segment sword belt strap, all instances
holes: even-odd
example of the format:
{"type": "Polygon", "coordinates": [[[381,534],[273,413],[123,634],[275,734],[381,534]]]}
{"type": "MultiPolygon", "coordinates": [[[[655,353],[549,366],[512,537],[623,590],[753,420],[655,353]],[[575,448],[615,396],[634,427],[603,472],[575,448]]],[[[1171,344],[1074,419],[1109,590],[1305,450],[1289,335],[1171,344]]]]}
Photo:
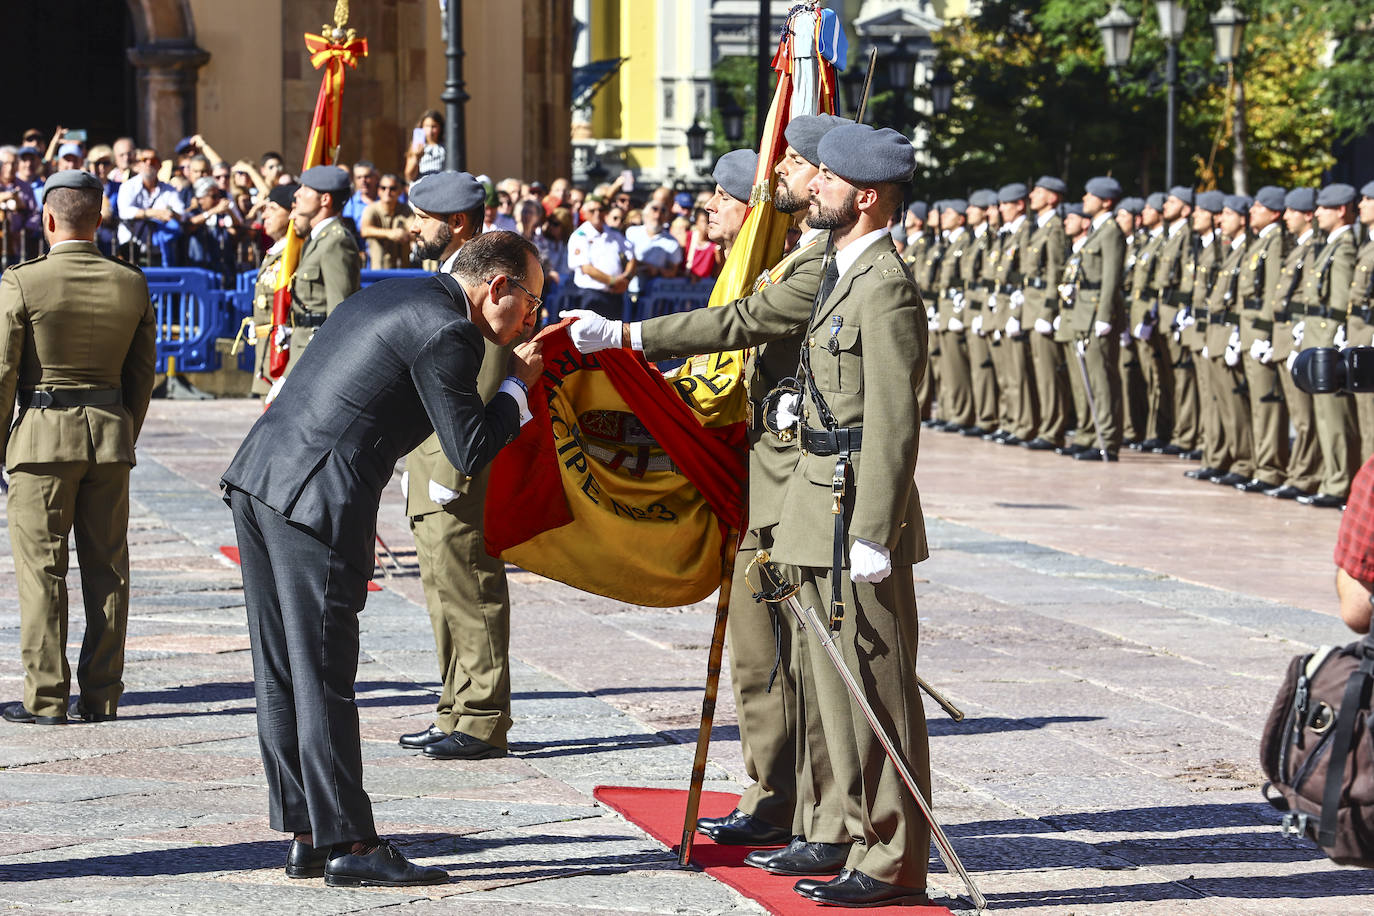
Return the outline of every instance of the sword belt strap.
{"type": "Polygon", "coordinates": [[[801,429],[801,444],[804,452],[820,456],[846,454],[860,450],[863,427],[838,427],[833,429],[817,430],[806,428],[801,429]]]}
{"type": "Polygon", "coordinates": [[[41,409],[46,408],[61,408],[95,406],[113,406],[122,403],[122,388],[106,389],[47,389],[21,392],[20,402],[22,406],[41,409]]]}
{"type": "Polygon", "coordinates": [[[316,312],[305,310],[295,310],[292,317],[294,326],[299,327],[317,327],[323,324],[327,316],[325,312],[316,312]]]}
{"type": "Polygon", "coordinates": [[[834,524],[831,586],[832,598],[830,626],[832,632],[838,632],[841,628],[845,615],[845,609],[842,592],[842,577],[845,557],[846,537],[843,501],[846,480],[850,457],[848,451],[838,454],[832,479],[833,512],[834,524]]]}

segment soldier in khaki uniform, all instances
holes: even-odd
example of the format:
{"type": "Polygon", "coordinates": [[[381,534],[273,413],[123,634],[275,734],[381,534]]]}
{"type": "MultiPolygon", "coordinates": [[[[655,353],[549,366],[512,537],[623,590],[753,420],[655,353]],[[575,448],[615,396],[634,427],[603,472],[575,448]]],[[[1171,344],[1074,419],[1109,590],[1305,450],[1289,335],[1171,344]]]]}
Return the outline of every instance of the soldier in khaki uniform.
{"type": "Polygon", "coordinates": [[[1283,485],[1266,491],[1266,495],[1282,499],[1294,499],[1315,494],[1321,482],[1321,457],[1316,437],[1312,396],[1298,388],[1289,370],[1297,352],[1293,331],[1296,324],[1305,320],[1306,306],[1301,297],[1304,276],[1311,268],[1325,240],[1313,227],[1316,193],[1312,188],[1300,188],[1289,191],[1285,198],[1284,222],[1293,244],[1284,259],[1281,269],[1282,278],[1275,291],[1273,342],[1273,363],[1280,368],[1278,374],[1289,419],[1294,432],[1283,485]]]}
{"type": "MultiPolygon", "coordinates": [[[[1067,245],[1064,265],[1057,280],[1058,314],[1052,322],[1054,341],[1066,366],[1071,413],[1069,421],[1070,428],[1082,430],[1090,413],[1086,398],[1083,375],[1078,362],[1076,335],[1072,328],[1081,263],[1078,254],[1086,240],[1091,223],[1084,215],[1081,202],[1062,204],[1063,222],[1067,245]]],[[[1056,454],[1071,457],[1083,448],[1075,442],[1067,442],[1064,446],[1055,449],[1056,454]]]]}
{"type": "Polygon", "coordinates": [[[1000,399],[993,358],[992,337],[982,326],[987,319],[986,307],[993,283],[992,275],[996,264],[996,229],[993,222],[1001,220],[997,210],[996,193],[990,189],[979,189],[969,194],[966,229],[972,234],[960,270],[965,283],[966,317],[964,321],[975,419],[973,428],[964,430],[965,435],[980,435],[986,438],[1004,432],[1000,426],[1000,399]]]}
{"type": "Polygon", "coordinates": [[[1163,214],[1165,195],[1156,191],[1146,199],[1141,212],[1141,224],[1144,241],[1137,248],[1131,273],[1128,321],[1131,342],[1122,345],[1131,347],[1140,374],[1144,438],[1132,447],[1136,450],[1152,451],[1163,447],[1171,438],[1172,388],[1162,348],[1159,309],[1160,291],[1155,278],[1158,255],[1166,241],[1163,214]]]}
{"type": "Polygon", "coordinates": [[[144,276],[133,266],[102,256],[94,241],[101,214],[102,182],[84,171],[57,172],[47,183],[41,218],[50,253],[8,270],[0,281],[0,401],[4,414],[0,430],[0,466],[9,467],[8,522],[16,569],[20,616],[20,644],[25,673],[23,702],[6,707],[2,718],[13,723],[61,724],[67,720],[71,670],[66,659],[68,536],[74,530],[87,621],[77,674],[80,693],[71,714],[88,721],[114,720],[121,694],[129,588],[127,532],[130,470],[135,462],[135,445],[152,393],[155,358],[155,321],[144,276]],[[17,400],[19,415],[12,428],[8,418],[17,400]]]}
{"type": "Polygon", "coordinates": [[[1239,277],[1249,239],[1246,228],[1251,199],[1242,195],[1226,195],[1219,223],[1224,242],[1218,274],[1207,303],[1208,321],[1203,358],[1218,416],[1216,440],[1207,445],[1204,466],[1220,472],[1205,478],[1224,487],[1244,483],[1253,477],[1253,443],[1244,374],[1240,364],[1240,304],[1238,294],[1239,277]]]}
{"type": "Polygon", "coordinates": [[[1197,395],[1192,356],[1184,347],[1179,315],[1190,300],[1192,278],[1186,267],[1194,244],[1190,224],[1194,193],[1191,188],[1173,187],[1163,203],[1161,214],[1165,224],[1165,239],[1156,255],[1152,281],[1158,292],[1158,317],[1154,333],[1158,338],[1161,370],[1168,382],[1166,389],[1171,394],[1169,436],[1165,444],[1154,449],[1158,454],[1183,455],[1195,447],[1197,436],[1197,395]]]}
{"type": "Polygon", "coordinates": [[[941,212],[941,228],[945,235],[936,283],[938,294],[934,324],[939,347],[940,411],[944,432],[959,432],[976,427],[967,327],[972,313],[965,270],[970,266],[971,236],[966,225],[969,206],[962,198],[943,201],[941,212]]]}
{"type": "Polygon", "coordinates": [[[292,232],[291,212],[294,194],[298,186],[294,183],[287,185],[275,185],[268,194],[269,199],[263,210],[262,221],[264,232],[274,241],[259,264],[253,295],[253,316],[255,357],[251,393],[264,396],[270,391],[271,381],[268,370],[269,338],[273,317],[273,307],[276,283],[280,272],[280,263],[288,232],[292,232]]]}
{"type": "Polygon", "coordinates": [[[1023,445],[1035,437],[1037,425],[1037,409],[1030,357],[1027,323],[1023,319],[1024,300],[1022,262],[1032,235],[1033,226],[1027,215],[1028,189],[1020,182],[1002,186],[998,192],[998,209],[1002,219],[999,253],[994,279],[995,290],[989,296],[990,304],[995,303],[993,329],[1000,333],[1001,371],[998,382],[1003,394],[1009,434],[997,440],[1006,445],[1023,445]]]}
{"type": "Polygon", "coordinates": [[[1038,409],[1035,434],[1025,445],[1032,450],[1054,450],[1063,446],[1070,402],[1062,349],[1054,340],[1054,323],[1058,316],[1058,283],[1063,271],[1067,241],[1057,208],[1067,188],[1063,181],[1053,176],[1042,176],[1030,191],[1029,202],[1036,221],[1022,255],[1023,294],[1025,299],[1023,318],[1028,330],[1031,364],[1035,385],[1035,399],[1038,409]]]}
{"type": "Polygon", "coordinates": [[[1208,463],[1223,440],[1219,408],[1213,390],[1211,366],[1204,355],[1210,323],[1208,304],[1219,274],[1224,243],[1216,222],[1223,209],[1225,196],[1219,190],[1197,193],[1193,221],[1195,244],[1187,274],[1190,278],[1191,296],[1187,314],[1180,319],[1181,343],[1191,351],[1198,391],[1198,423],[1200,447],[1195,456],[1203,465],[1184,472],[1185,476],[1194,479],[1209,479],[1222,476],[1225,472],[1208,463]]]}
{"type": "Polygon", "coordinates": [[[293,363],[309,343],[315,330],[338,304],[359,290],[361,261],[355,237],[339,220],[339,215],[350,194],[351,184],[348,171],[338,167],[321,165],[307,169],[300,177],[300,185],[295,194],[292,215],[295,231],[305,242],[292,282],[292,316],[293,328],[290,344],[292,355],[283,378],[289,375],[293,363]]]}
{"type": "MultiPolygon", "coordinates": [[[[1316,200],[1316,218],[1318,226],[1326,235],[1325,243],[1304,279],[1302,297],[1306,304],[1306,318],[1294,329],[1302,350],[1330,346],[1345,347],[1347,313],[1354,281],[1357,250],[1354,229],[1356,191],[1351,185],[1334,184],[1321,189],[1316,200]]],[[[1322,456],[1322,479],[1317,495],[1297,497],[1300,503],[1325,508],[1340,508],[1344,504],[1355,469],[1354,459],[1359,450],[1352,395],[1343,392],[1312,395],[1318,440],[1322,456]]]]}
{"type": "MultiPolygon", "coordinates": [[[[936,298],[928,294],[933,285],[939,247],[931,243],[931,233],[927,231],[927,221],[930,211],[929,205],[921,200],[913,203],[907,208],[904,220],[907,241],[901,256],[923,292],[923,301],[928,304],[928,310],[933,308],[936,298]]],[[[923,425],[930,427],[942,424],[943,418],[937,419],[932,418],[932,408],[938,383],[938,375],[935,368],[937,359],[930,359],[919,389],[923,425]]],[[[936,235],[940,231],[936,222],[936,235]]]]}
{"type": "Polygon", "coordinates": [[[1134,450],[1141,450],[1147,423],[1147,396],[1142,366],[1134,347],[1129,313],[1133,297],[1136,264],[1150,236],[1141,224],[1146,201],[1139,197],[1125,197],[1118,203],[1113,215],[1126,241],[1121,289],[1124,306],[1117,369],[1120,379],[1123,405],[1122,412],[1123,444],[1134,450]]]}
{"type": "Polygon", "coordinates": [[[1253,439],[1253,478],[1235,485],[1244,492],[1264,492],[1282,486],[1288,459],[1288,417],[1284,405],[1278,367],[1273,358],[1273,323],[1278,291],[1282,280],[1281,271],[1289,240],[1282,224],[1285,190],[1274,186],[1264,186],[1257,192],[1249,214],[1252,239],[1243,258],[1236,290],[1240,303],[1240,338],[1241,360],[1248,390],[1250,419],[1253,439]]]}
{"type": "MultiPolygon", "coordinates": [[[[1358,206],[1359,219],[1363,235],[1360,239],[1350,297],[1347,338],[1350,346],[1374,346],[1374,181],[1363,185],[1358,206]]],[[[1374,452],[1374,394],[1364,393],[1354,395],[1360,439],[1359,464],[1363,464],[1374,452]]]]}
{"type": "MultiPolygon", "coordinates": [[[[483,537],[483,515],[490,465],[471,478],[458,470],[444,456],[438,435],[432,435],[406,457],[406,511],[415,542],[428,613],[432,624],[442,685],[434,723],[424,731],[400,736],[399,743],[436,759],[480,759],[505,756],[510,725],[509,623],[510,607],[504,562],[487,554],[483,537]]],[[[450,272],[463,245],[481,229],[486,191],[470,174],[444,170],[418,180],[411,190],[411,201],[417,215],[411,231],[423,260],[438,260],[441,272],[450,272]]],[[[492,399],[502,383],[511,348],[485,339],[477,390],[484,401],[492,399]]]]}

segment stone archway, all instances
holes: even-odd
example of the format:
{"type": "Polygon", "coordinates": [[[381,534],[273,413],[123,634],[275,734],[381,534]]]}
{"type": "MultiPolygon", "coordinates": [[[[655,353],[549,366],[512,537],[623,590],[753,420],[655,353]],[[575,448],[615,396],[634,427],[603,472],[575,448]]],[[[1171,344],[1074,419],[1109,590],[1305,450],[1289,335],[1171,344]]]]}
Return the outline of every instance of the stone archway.
{"type": "Polygon", "coordinates": [[[196,45],[193,19],[189,0],[125,0],[131,14],[136,44],[128,50],[129,59],[137,71],[138,142],[154,147],[165,156],[170,156],[179,139],[196,132],[196,86],[198,70],[210,60],[210,54],[196,45]]]}

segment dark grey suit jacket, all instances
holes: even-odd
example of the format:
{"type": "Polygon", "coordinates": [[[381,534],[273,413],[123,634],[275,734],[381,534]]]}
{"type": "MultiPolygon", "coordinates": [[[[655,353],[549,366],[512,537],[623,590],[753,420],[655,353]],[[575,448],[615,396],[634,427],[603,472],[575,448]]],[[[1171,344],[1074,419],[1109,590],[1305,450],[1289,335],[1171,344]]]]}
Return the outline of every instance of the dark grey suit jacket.
{"type": "Polygon", "coordinates": [[[222,486],[246,492],[331,546],[350,565],[369,576],[372,570],[375,526],[380,498],[398,459],[436,432],[447,459],[466,476],[476,475],[519,430],[519,409],[512,396],[500,392],[484,406],[476,385],[484,351],[483,337],[466,316],[466,297],[455,279],[441,274],[430,278],[384,280],[346,299],[320,328],[271,407],[255,423],[222,478],[222,486]]]}

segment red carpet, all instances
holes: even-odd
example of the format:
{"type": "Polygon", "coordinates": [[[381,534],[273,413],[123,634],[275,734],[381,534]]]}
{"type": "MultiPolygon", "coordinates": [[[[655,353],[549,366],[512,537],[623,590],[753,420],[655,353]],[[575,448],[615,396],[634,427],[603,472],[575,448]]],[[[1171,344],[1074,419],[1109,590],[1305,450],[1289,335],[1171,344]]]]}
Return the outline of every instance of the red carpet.
{"type": "MultiPolygon", "coordinates": [[[[232,561],[237,564],[241,564],[239,549],[235,546],[221,546],[220,551],[223,555],[232,561]]],[[[372,581],[368,581],[368,591],[381,591],[383,587],[372,581]]]]}
{"type": "MultiPolygon", "coordinates": [[[[773,914],[825,914],[832,916],[847,910],[821,906],[798,896],[792,888],[799,878],[773,875],[743,863],[744,857],[752,847],[720,846],[698,833],[693,844],[692,862],[711,876],[759,903],[773,914]]],[[[687,794],[685,790],[597,786],[593,796],[675,852],[680,844],[687,794]]],[[[713,817],[728,815],[740,797],[729,793],[703,792],[699,815],[713,817]]],[[[913,916],[952,916],[944,906],[894,907],[869,908],[863,912],[902,914],[913,916]]]]}

